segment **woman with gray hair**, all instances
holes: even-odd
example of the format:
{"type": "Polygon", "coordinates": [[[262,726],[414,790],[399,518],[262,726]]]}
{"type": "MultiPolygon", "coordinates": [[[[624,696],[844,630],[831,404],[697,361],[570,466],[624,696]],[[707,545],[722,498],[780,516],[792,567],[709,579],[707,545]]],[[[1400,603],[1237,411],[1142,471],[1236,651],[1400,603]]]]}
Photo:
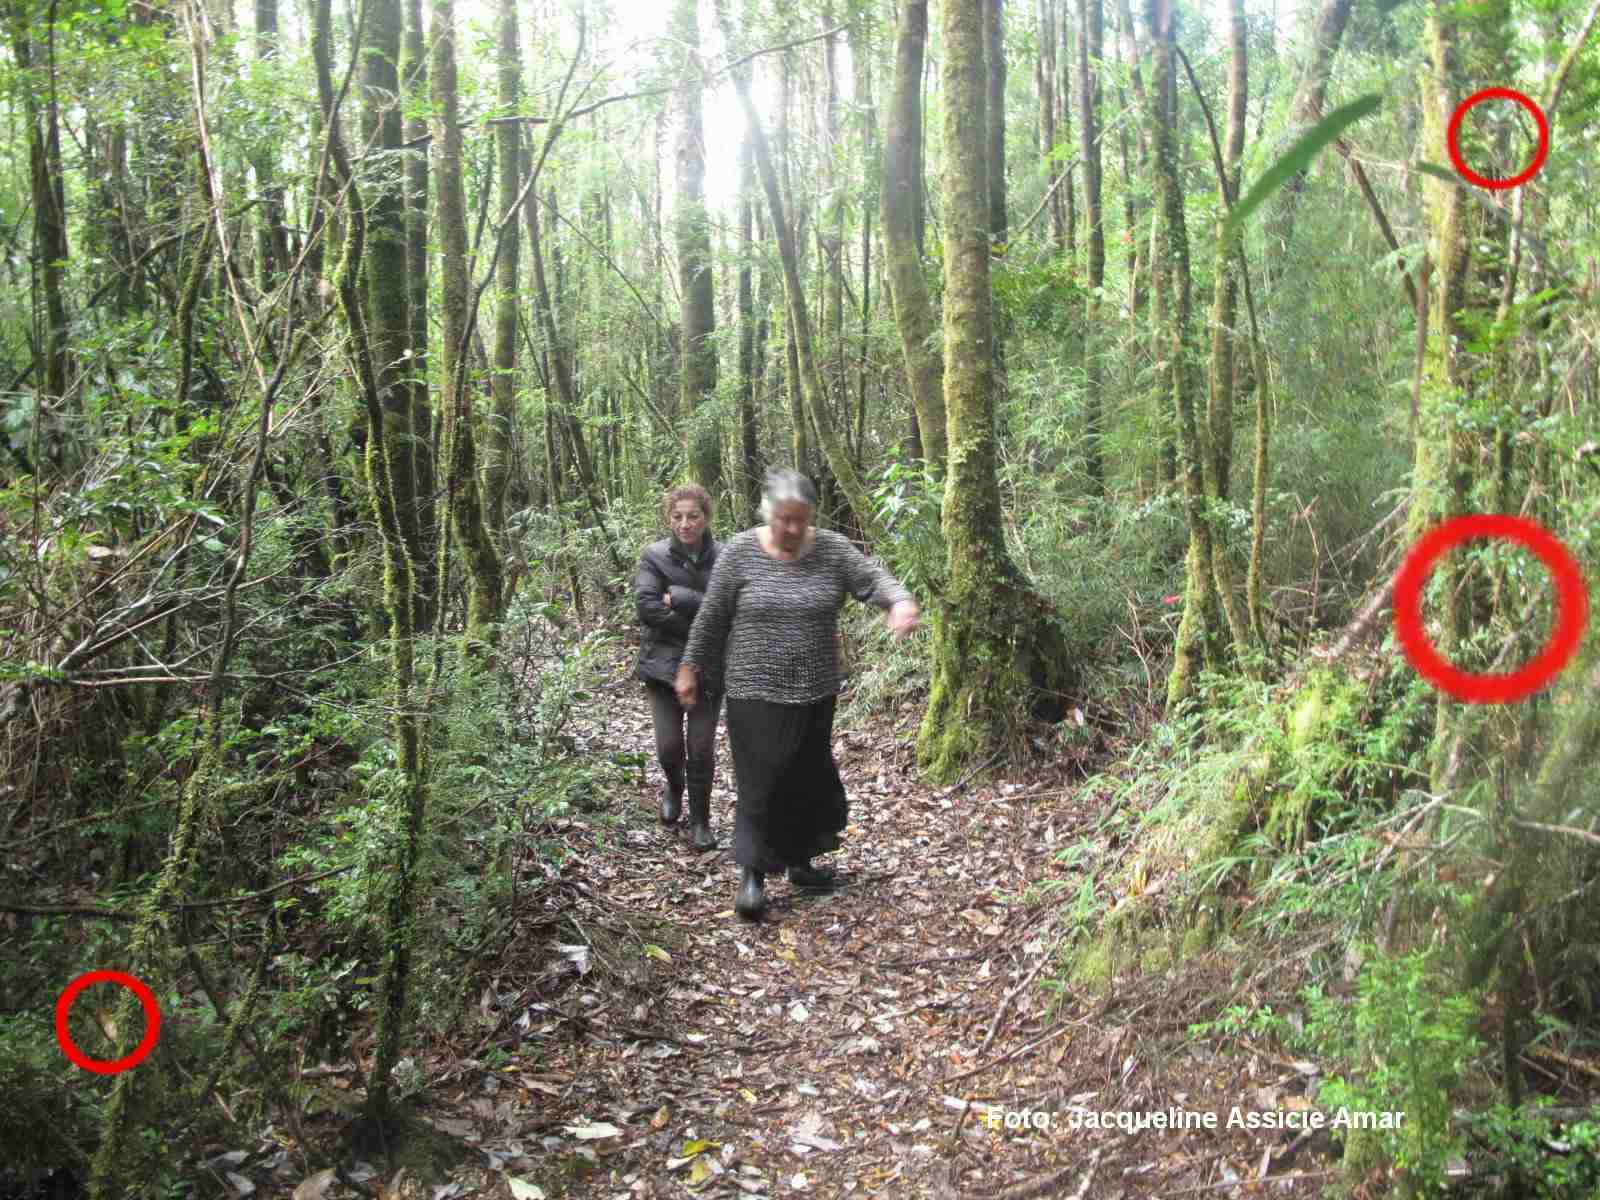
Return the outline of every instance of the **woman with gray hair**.
{"type": "Polygon", "coordinates": [[[918,625],[920,608],[902,584],[840,534],[812,526],[818,497],[810,481],[795,471],[777,468],[767,475],[761,511],[765,524],[738,534],[723,546],[679,664],[674,689],[684,708],[695,706],[703,687],[726,695],[727,726],[736,775],[735,858],[743,869],[734,907],[742,917],[755,920],[763,909],[765,876],[784,871],[797,887],[828,887],[833,875],[810,865],[814,855],[838,848],[847,817],[847,798],[832,754],[831,737],[837,695],[843,678],[838,651],[837,620],[847,594],[887,610],[887,624],[896,637],[907,637],[918,625]]]}

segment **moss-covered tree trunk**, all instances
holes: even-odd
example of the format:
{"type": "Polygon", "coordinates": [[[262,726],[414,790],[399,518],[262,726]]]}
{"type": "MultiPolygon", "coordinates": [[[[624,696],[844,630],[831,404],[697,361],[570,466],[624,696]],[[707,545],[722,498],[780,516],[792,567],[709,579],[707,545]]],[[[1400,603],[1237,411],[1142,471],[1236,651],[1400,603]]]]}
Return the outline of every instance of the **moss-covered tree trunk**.
{"type": "Polygon", "coordinates": [[[941,93],[946,164],[943,189],[945,218],[944,381],[949,451],[942,521],[947,546],[948,583],[933,615],[934,664],[929,706],[919,733],[918,761],[931,779],[948,781],[968,765],[1017,744],[1022,718],[1038,692],[1057,698],[1066,690],[1065,650],[1056,618],[1009,558],[1002,527],[997,468],[992,296],[990,282],[988,131],[983,22],[986,0],[944,0],[942,32],[945,57],[941,93]]]}
{"type": "Polygon", "coordinates": [[[390,625],[391,672],[390,701],[394,715],[395,758],[400,774],[400,813],[371,871],[383,881],[379,892],[384,906],[383,954],[373,1066],[368,1078],[368,1116],[382,1123],[394,1117],[392,1080],[406,1026],[413,915],[420,903],[416,893],[416,871],[427,815],[427,782],[422,760],[423,738],[414,691],[415,578],[396,498],[410,480],[400,478],[406,458],[388,438],[395,426],[383,403],[380,365],[373,350],[375,341],[368,323],[366,301],[357,284],[367,246],[366,204],[352,173],[339,131],[330,60],[331,0],[317,0],[313,44],[319,97],[336,185],[344,190],[346,242],[334,283],[349,331],[356,386],[367,423],[367,460],[370,491],[384,556],[384,602],[390,625]]]}
{"type": "MultiPolygon", "coordinates": [[[[515,468],[513,459],[516,436],[517,352],[519,312],[518,277],[520,249],[519,223],[513,210],[521,190],[522,122],[506,120],[495,126],[496,164],[495,212],[507,217],[495,263],[495,311],[492,352],[493,415],[485,441],[484,488],[488,529],[497,535],[504,529],[506,497],[515,468]]],[[[502,117],[516,116],[520,100],[520,56],[516,0],[501,0],[498,16],[496,62],[497,98],[502,117]]]]}
{"type": "Polygon", "coordinates": [[[921,83],[927,31],[927,0],[911,0],[901,5],[896,48],[894,81],[885,134],[883,177],[880,202],[886,272],[905,365],[907,382],[926,460],[942,471],[946,454],[942,356],[935,340],[936,322],[923,274],[917,234],[918,214],[923,204],[919,149],[922,139],[921,83]]]}
{"type": "MultiPolygon", "coordinates": [[[[418,530],[413,457],[416,442],[409,385],[411,340],[408,307],[408,259],[403,170],[399,153],[403,137],[398,70],[403,17],[400,0],[369,0],[365,28],[366,45],[361,60],[363,142],[378,151],[363,160],[372,164],[361,178],[367,203],[365,252],[363,258],[371,349],[384,422],[383,453],[396,458],[390,481],[410,572],[423,553],[418,530]]],[[[369,479],[373,467],[373,442],[368,438],[369,479]]]]}
{"type": "Polygon", "coordinates": [[[1198,668],[1221,666],[1224,645],[1215,578],[1217,547],[1209,517],[1204,465],[1209,454],[1207,429],[1197,418],[1193,369],[1188,344],[1191,302],[1188,263],[1189,252],[1173,125],[1163,100],[1175,87],[1175,34],[1173,0],[1146,0],[1153,56],[1151,138],[1163,254],[1173,283],[1166,329],[1160,331],[1162,347],[1171,360],[1172,407],[1176,420],[1179,467],[1190,534],[1184,606],[1167,693],[1168,707],[1174,707],[1190,696],[1198,668]]]}
{"type": "Polygon", "coordinates": [[[444,448],[447,461],[445,504],[461,547],[468,578],[468,607],[465,632],[469,644],[493,646],[501,610],[502,572],[499,557],[486,529],[478,479],[476,441],[467,366],[469,354],[469,282],[467,272],[467,234],[462,175],[462,136],[459,113],[453,0],[435,0],[432,12],[431,46],[432,50],[433,146],[437,158],[435,219],[440,241],[442,378],[445,419],[444,448]]]}
{"type": "MultiPolygon", "coordinates": [[[[1408,543],[1439,522],[1466,512],[1474,454],[1468,438],[1452,415],[1466,392],[1467,374],[1463,348],[1469,333],[1460,318],[1467,302],[1471,256],[1467,202],[1461,187],[1428,177],[1424,182],[1428,206],[1435,293],[1428,306],[1432,323],[1424,359],[1414,460],[1413,488],[1407,526],[1408,543]]],[[[1443,0],[1430,0],[1425,34],[1430,66],[1423,94],[1425,142],[1429,154],[1444,153],[1449,117],[1463,95],[1458,60],[1458,35],[1454,9],[1443,0]]],[[[1443,578],[1439,648],[1448,657],[1465,636],[1467,607],[1461,600],[1461,557],[1453,554],[1438,566],[1443,578]]],[[[1431,774],[1433,786],[1440,789],[1451,773],[1448,748],[1455,704],[1442,690],[1438,695],[1431,774]]]]}

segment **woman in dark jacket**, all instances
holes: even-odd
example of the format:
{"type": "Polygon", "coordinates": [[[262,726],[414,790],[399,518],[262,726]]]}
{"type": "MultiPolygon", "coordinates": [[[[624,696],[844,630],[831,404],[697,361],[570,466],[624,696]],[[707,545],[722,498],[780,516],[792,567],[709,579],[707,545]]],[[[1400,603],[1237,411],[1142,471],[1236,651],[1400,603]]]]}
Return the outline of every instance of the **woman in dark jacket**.
{"type": "Polygon", "coordinates": [[[658,759],[665,776],[660,802],[660,819],[667,825],[677,822],[687,781],[691,844],[700,851],[716,848],[709,824],[709,800],[715,766],[715,732],[721,704],[721,694],[709,691],[688,708],[680,707],[673,685],[681,656],[718,554],[709,527],[713,504],[706,490],[692,483],[671,488],[663,497],[663,514],[672,535],[646,547],[641,555],[635,585],[637,613],[643,627],[637,675],[644,682],[651,706],[658,759]]]}

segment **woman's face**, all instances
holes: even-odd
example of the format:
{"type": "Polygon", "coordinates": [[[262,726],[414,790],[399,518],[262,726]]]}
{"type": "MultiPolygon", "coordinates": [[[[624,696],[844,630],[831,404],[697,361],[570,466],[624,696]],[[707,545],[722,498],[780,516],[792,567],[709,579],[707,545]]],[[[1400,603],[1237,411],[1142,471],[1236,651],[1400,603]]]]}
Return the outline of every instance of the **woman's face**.
{"type": "Polygon", "coordinates": [[[707,523],[706,515],[697,502],[689,499],[675,501],[671,507],[669,515],[669,524],[674,535],[684,546],[693,547],[699,545],[707,523]]]}
{"type": "Polygon", "coordinates": [[[810,506],[799,500],[789,500],[772,505],[768,524],[772,538],[777,547],[786,553],[795,553],[800,549],[811,521],[812,511],[810,506]]]}

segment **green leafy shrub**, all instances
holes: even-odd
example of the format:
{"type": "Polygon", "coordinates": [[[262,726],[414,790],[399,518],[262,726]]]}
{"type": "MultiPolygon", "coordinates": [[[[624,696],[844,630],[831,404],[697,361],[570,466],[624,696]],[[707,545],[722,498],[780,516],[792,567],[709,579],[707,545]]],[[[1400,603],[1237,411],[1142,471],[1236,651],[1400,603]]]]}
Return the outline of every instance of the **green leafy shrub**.
{"type": "MultiPolygon", "coordinates": [[[[1368,949],[1353,1002],[1308,988],[1307,1038],[1320,1054],[1333,1057],[1343,1071],[1323,1084],[1318,1098],[1324,1105],[1356,1112],[1405,1114],[1398,1128],[1371,1130],[1379,1155],[1393,1164],[1411,1195],[1426,1195],[1443,1188],[1447,1163],[1462,1152],[1465,1136],[1452,1123],[1452,1094],[1484,1049],[1476,1033],[1480,997],[1454,991],[1439,951],[1429,949],[1391,957],[1368,949]]],[[[1374,1157],[1358,1138],[1346,1155],[1346,1167],[1366,1168],[1374,1157]]]]}

